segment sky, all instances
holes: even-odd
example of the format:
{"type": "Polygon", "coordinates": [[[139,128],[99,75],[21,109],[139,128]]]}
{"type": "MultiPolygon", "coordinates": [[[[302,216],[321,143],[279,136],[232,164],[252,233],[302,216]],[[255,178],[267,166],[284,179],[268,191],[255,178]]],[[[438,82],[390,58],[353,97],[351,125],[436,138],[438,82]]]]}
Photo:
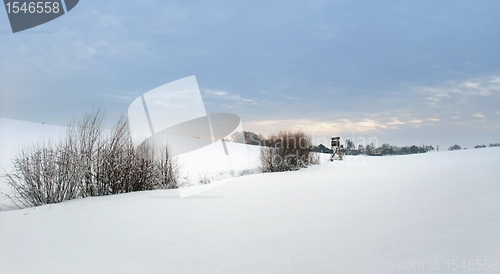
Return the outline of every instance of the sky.
{"type": "Polygon", "coordinates": [[[0,117],[50,124],[63,125],[97,106],[103,107],[111,118],[125,113],[133,100],[156,87],[195,74],[208,112],[225,112],[239,115],[245,129],[266,135],[281,129],[301,129],[311,134],[317,140],[331,136],[354,139],[355,143],[366,143],[370,137],[380,145],[386,143],[397,145],[440,145],[442,149],[455,144],[470,148],[476,145],[500,142],[500,5],[498,1],[276,1],[170,1],[82,0],[75,8],[63,16],[35,28],[12,34],[6,11],[0,10],[0,117]]]}

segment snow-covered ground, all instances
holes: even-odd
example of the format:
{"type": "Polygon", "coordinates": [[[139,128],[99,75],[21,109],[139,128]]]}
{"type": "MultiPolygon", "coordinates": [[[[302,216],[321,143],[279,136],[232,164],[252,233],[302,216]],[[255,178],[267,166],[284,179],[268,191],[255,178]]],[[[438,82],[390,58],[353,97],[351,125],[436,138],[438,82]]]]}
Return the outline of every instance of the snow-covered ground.
{"type": "Polygon", "coordinates": [[[455,271],[489,273],[500,259],[500,148],[481,149],[387,157],[348,156],[345,161],[328,163],[294,172],[248,175],[217,182],[217,187],[196,195],[180,199],[179,190],[160,190],[82,199],[34,208],[0,212],[0,273],[376,273],[409,272],[430,273],[455,271]],[[476,270],[462,270],[463,259],[465,266],[476,270]],[[490,270],[484,271],[488,263],[490,270]]]}

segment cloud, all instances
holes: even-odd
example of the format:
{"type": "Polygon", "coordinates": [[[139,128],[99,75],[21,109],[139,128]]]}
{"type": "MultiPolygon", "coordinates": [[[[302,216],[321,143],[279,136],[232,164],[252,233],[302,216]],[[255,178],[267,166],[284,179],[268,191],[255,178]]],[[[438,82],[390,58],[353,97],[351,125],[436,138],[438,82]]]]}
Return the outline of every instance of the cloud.
{"type": "Polygon", "coordinates": [[[120,102],[124,101],[127,102],[131,102],[137,98],[137,96],[136,95],[120,94],[109,93],[105,93],[104,95],[103,93],[103,97],[107,97],[120,102]]]}
{"type": "Polygon", "coordinates": [[[254,103],[254,100],[246,98],[244,98],[237,94],[233,95],[232,95],[225,91],[219,90],[214,90],[206,89],[208,90],[204,90],[205,96],[205,97],[209,97],[213,98],[217,100],[230,101],[237,104],[248,103],[254,103]]]}
{"type": "MultiPolygon", "coordinates": [[[[459,127],[462,131],[489,129],[498,123],[487,119],[494,113],[500,114],[495,104],[500,97],[500,76],[483,78],[465,79],[461,81],[444,83],[440,85],[414,88],[410,88],[403,96],[394,96],[389,101],[386,97],[372,100],[367,109],[355,112],[340,109],[324,112],[318,111],[314,117],[310,111],[306,114],[296,113],[289,113],[286,107],[283,111],[270,113],[259,121],[253,114],[253,120],[243,119],[246,129],[264,134],[269,134],[281,129],[300,129],[317,136],[321,135],[328,136],[335,134],[342,135],[354,133],[359,134],[370,134],[377,133],[388,134],[396,130],[401,132],[414,130],[418,127],[420,132],[425,132],[438,129],[442,131],[455,130],[459,127]]],[[[229,93],[218,97],[231,96],[229,93]]]]}
{"type": "Polygon", "coordinates": [[[462,123],[472,125],[476,128],[484,128],[489,126],[485,123],[494,123],[494,121],[485,119],[483,124],[478,124],[474,118],[486,118],[497,112],[498,107],[496,107],[500,102],[500,76],[493,76],[491,77],[475,78],[465,79],[461,81],[450,82],[435,86],[417,87],[413,89],[415,95],[409,108],[408,108],[413,117],[421,117],[417,120],[424,120],[418,123],[416,120],[411,121],[405,120],[406,122],[415,124],[424,124],[423,121],[433,123],[434,125],[445,124],[451,125],[453,120],[460,118],[462,123]]]}
{"type": "Polygon", "coordinates": [[[335,121],[317,121],[310,119],[292,119],[288,120],[263,120],[243,123],[245,127],[261,133],[267,134],[275,132],[282,129],[302,130],[315,135],[326,135],[346,133],[356,132],[358,133],[378,131],[387,128],[387,125],[371,119],[354,120],[348,119],[339,119],[335,121]]]}
{"type": "Polygon", "coordinates": [[[391,118],[393,119],[393,121],[386,124],[393,125],[403,125],[407,123],[400,121],[395,117],[391,118]]]}
{"type": "Polygon", "coordinates": [[[416,88],[417,92],[422,92],[434,95],[434,97],[450,97],[458,94],[466,96],[489,96],[496,92],[500,91],[500,77],[495,76],[492,77],[469,79],[462,82],[452,82],[445,86],[437,87],[422,87],[416,88]]]}
{"type": "Polygon", "coordinates": [[[480,89],[480,83],[476,83],[468,81],[459,85],[467,88],[480,89]]]}
{"type": "Polygon", "coordinates": [[[205,93],[209,96],[223,96],[228,94],[228,93],[224,91],[212,90],[206,90],[205,93]]]}

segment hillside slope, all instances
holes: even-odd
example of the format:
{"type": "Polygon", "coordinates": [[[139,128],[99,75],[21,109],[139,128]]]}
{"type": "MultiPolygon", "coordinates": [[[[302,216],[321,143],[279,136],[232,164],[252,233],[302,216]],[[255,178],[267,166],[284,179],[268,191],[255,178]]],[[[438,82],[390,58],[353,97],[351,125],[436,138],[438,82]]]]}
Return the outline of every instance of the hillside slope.
{"type": "Polygon", "coordinates": [[[459,259],[459,263],[464,259],[500,259],[500,238],[498,232],[500,225],[500,148],[482,149],[388,157],[371,157],[357,156],[347,157],[346,161],[329,163],[295,172],[250,175],[237,178],[201,194],[181,199],[177,190],[161,190],[83,199],[35,208],[0,212],[0,273],[385,273],[398,272],[398,267],[420,268],[421,273],[431,272],[429,263],[439,262],[439,272],[449,272],[445,260],[459,259]]]}

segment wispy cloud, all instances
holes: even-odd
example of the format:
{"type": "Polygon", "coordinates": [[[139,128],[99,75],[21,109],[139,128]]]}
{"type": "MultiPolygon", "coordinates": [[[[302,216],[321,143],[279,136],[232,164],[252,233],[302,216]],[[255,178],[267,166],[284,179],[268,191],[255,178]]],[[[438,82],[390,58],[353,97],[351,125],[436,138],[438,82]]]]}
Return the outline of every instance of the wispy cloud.
{"type": "Polygon", "coordinates": [[[407,123],[400,121],[395,117],[391,118],[394,119],[390,122],[386,124],[393,125],[403,125],[407,123]]]}
{"type": "Polygon", "coordinates": [[[333,121],[317,121],[309,119],[292,119],[290,120],[265,120],[249,122],[245,122],[245,127],[267,134],[283,129],[303,130],[314,135],[320,135],[327,134],[325,135],[356,132],[358,133],[380,131],[388,126],[384,124],[372,119],[353,120],[347,119],[340,119],[333,121]]]}
{"type": "Polygon", "coordinates": [[[500,103],[500,77],[494,76],[495,77],[476,78],[455,82],[449,82],[442,85],[427,87],[418,87],[413,89],[417,96],[415,100],[413,112],[420,116],[432,115],[426,121],[445,123],[453,119],[459,118],[465,120],[461,122],[466,123],[467,119],[474,119],[471,117],[484,118],[488,115],[496,112],[495,105],[500,103]]]}
{"type": "Polygon", "coordinates": [[[133,95],[119,94],[115,94],[107,93],[102,96],[110,98],[114,100],[119,101],[131,102],[137,98],[138,97],[133,95]]]}
{"type": "Polygon", "coordinates": [[[228,94],[228,93],[224,91],[212,90],[207,90],[205,91],[208,96],[224,96],[228,94]]]}
{"type": "Polygon", "coordinates": [[[250,103],[254,103],[254,100],[242,97],[241,95],[237,94],[231,94],[225,91],[221,90],[214,90],[206,89],[208,90],[204,90],[204,97],[209,97],[213,98],[217,100],[228,101],[232,101],[232,102],[237,104],[250,103]]]}
{"type": "Polygon", "coordinates": [[[415,89],[418,92],[422,92],[433,96],[429,97],[429,99],[435,100],[435,97],[448,97],[460,95],[467,96],[488,96],[500,93],[500,77],[492,77],[471,79],[461,82],[451,82],[446,85],[438,87],[419,87],[415,89]]]}

